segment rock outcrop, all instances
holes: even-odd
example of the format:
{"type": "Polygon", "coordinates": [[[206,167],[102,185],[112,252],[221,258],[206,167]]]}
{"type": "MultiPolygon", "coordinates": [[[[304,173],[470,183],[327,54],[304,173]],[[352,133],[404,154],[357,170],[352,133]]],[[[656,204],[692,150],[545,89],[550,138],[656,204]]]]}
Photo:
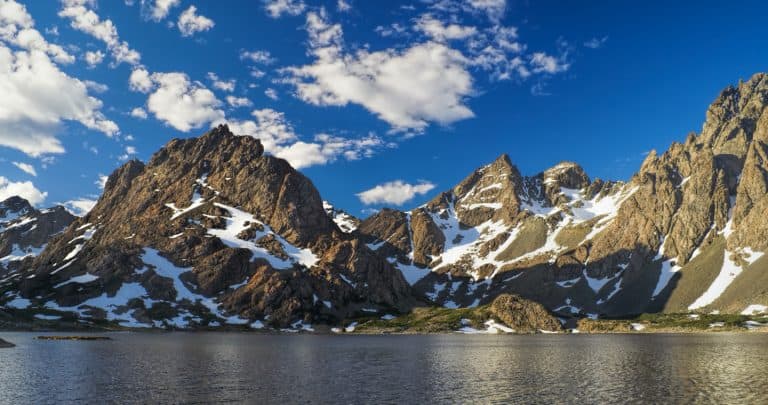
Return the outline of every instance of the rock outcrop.
{"type": "Polygon", "coordinates": [[[516,295],[502,294],[495,298],[490,307],[491,313],[505,324],[519,333],[526,333],[542,331],[559,331],[562,327],[560,321],[549,313],[542,305],[522,298],[516,295]]]}

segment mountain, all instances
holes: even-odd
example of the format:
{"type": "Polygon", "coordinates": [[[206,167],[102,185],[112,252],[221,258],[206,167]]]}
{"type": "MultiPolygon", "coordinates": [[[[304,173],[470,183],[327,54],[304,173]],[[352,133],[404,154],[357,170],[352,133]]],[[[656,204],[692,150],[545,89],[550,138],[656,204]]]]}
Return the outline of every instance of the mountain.
{"type": "Polygon", "coordinates": [[[360,221],[359,219],[349,214],[345,211],[336,208],[327,201],[323,201],[323,207],[327,214],[336,224],[342,232],[351,233],[359,227],[360,221]]]}
{"type": "Polygon", "coordinates": [[[43,253],[26,268],[25,277],[18,282],[18,293],[6,293],[7,299],[16,294],[29,302],[29,306],[76,314],[81,319],[108,320],[135,327],[213,327],[228,324],[301,328],[312,323],[335,323],[363,312],[405,312],[415,303],[409,286],[398,271],[354,237],[340,229],[326,211],[319,194],[309,179],[292,168],[286,161],[265,154],[261,144],[256,138],[235,136],[223,125],[196,139],[170,141],[146,165],[138,161],[127,162],[110,176],[95,208],[52,239],[43,253]]]}
{"type": "Polygon", "coordinates": [[[532,177],[523,176],[505,154],[469,175],[460,183],[424,205],[407,212],[386,209],[363,221],[358,230],[369,245],[401,270],[417,292],[444,307],[470,307],[489,303],[501,293],[513,293],[541,303],[562,317],[577,316],[617,316],[647,312],[721,311],[728,312],[763,310],[768,303],[768,259],[762,258],[768,242],[768,76],[761,74],[723,91],[710,107],[701,134],[690,134],[683,143],[675,143],[661,155],[651,152],[637,173],[626,183],[590,179],[579,165],[566,161],[532,177]]]}
{"type": "MultiPolygon", "coordinates": [[[[94,210],[57,234],[51,226],[32,233],[31,219],[66,211],[56,210],[36,212],[19,201],[6,202],[0,213],[6,220],[0,252],[48,245],[36,258],[28,257],[0,287],[0,306],[34,310],[62,319],[114,323],[134,327],[196,328],[233,325],[302,329],[322,324],[339,325],[358,318],[406,313],[416,306],[479,308],[482,314],[504,305],[509,319],[519,319],[513,308],[526,308],[530,325],[549,324],[538,303],[566,323],[579,318],[619,317],[648,312],[764,312],[768,304],[768,202],[768,76],[762,74],[724,90],[708,109],[701,134],[692,134],[663,153],[650,152],[637,173],[625,182],[593,179],[576,163],[566,161],[533,176],[522,175],[505,153],[423,205],[407,212],[387,208],[362,221],[322,200],[311,181],[282,160],[265,154],[258,139],[233,135],[222,125],[198,138],[170,141],[145,164],[131,160],[112,174],[94,210]]],[[[455,316],[428,310],[452,324],[455,316]]]]}
{"type": "Polygon", "coordinates": [[[60,205],[44,210],[37,210],[26,200],[20,197],[12,197],[0,202],[0,286],[14,278],[20,277],[17,272],[21,267],[29,264],[33,258],[43,251],[51,237],[67,228],[76,218],[60,205]]]}

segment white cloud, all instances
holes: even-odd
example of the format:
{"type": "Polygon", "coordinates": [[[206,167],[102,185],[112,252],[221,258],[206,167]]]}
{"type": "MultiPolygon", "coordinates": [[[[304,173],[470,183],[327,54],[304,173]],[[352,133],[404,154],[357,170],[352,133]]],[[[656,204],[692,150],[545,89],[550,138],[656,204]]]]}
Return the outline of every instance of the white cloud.
{"type": "Polygon", "coordinates": [[[416,20],[415,29],[422,32],[437,41],[464,39],[468,38],[477,34],[478,30],[474,27],[450,23],[446,24],[433,16],[429,14],[425,14],[416,20]]]}
{"type": "Polygon", "coordinates": [[[231,92],[235,90],[236,83],[235,79],[224,80],[219,78],[216,74],[212,72],[208,72],[207,76],[212,83],[214,88],[224,91],[231,92]]]}
{"type": "Polygon", "coordinates": [[[24,172],[32,176],[37,176],[37,173],[34,167],[30,164],[19,162],[12,162],[15,166],[24,172]]]}
{"type": "Polygon", "coordinates": [[[25,6],[20,4],[13,0],[3,0],[0,4],[0,40],[7,42],[8,44],[20,47],[29,51],[39,51],[45,53],[58,63],[65,64],[73,63],[75,58],[58,45],[47,42],[40,32],[34,28],[34,21],[31,16],[27,11],[25,6]]]}
{"type": "Polygon", "coordinates": [[[43,192],[36,188],[33,183],[29,181],[23,182],[13,182],[6,178],[7,177],[0,176],[0,202],[14,196],[18,196],[25,199],[35,207],[44,202],[48,194],[47,192],[43,192]]]}
{"type": "Polygon", "coordinates": [[[58,13],[60,17],[69,19],[71,27],[89,35],[105,43],[113,58],[116,64],[125,63],[136,65],[140,62],[141,55],[136,51],[130,48],[128,43],[120,40],[117,29],[112,21],[109,19],[102,21],[98,14],[90,7],[94,6],[95,2],[88,0],[62,0],[62,8],[58,13]]]}
{"type": "Polygon", "coordinates": [[[84,80],[83,82],[86,86],[87,89],[95,93],[103,93],[109,90],[108,86],[104,84],[89,80],[84,80]]]}
{"type": "Polygon", "coordinates": [[[232,119],[228,123],[231,131],[237,135],[252,136],[260,140],[266,152],[286,160],[297,169],[326,164],[342,157],[348,160],[355,160],[373,155],[377,149],[392,146],[386,144],[382,139],[372,134],[358,139],[352,139],[323,134],[319,134],[314,137],[313,142],[307,142],[300,140],[293,127],[285,118],[283,113],[271,109],[253,110],[252,115],[256,120],[237,121],[232,119]]]}
{"type": "Polygon", "coordinates": [[[249,135],[259,139],[262,143],[266,151],[272,153],[279,150],[283,145],[297,141],[298,137],[295,133],[293,127],[286,119],[284,113],[269,109],[263,109],[259,110],[254,110],[251,115],[256,118],[255,122],[250,120],[242,121],[229,121],[230,130],[237,135],[249,135]]]}
{"type": "Polygon", "coordinates": [[[140,107],[135,107],[130,113],[130,115],[135,118],[142,119],[147,119],[148,116],[147,111],[140,107]]]}
{"type": "Polygon", "coordinates": [[[346,0],[337,0],[337,10],[340,12],[347,12],[351,10],[352,8],[351,4],[346,0]]]}
{"type": "Polygon", "coordinates": [[[393,23],[386,27],[379,25],[373,30],[377,33],[383,37],[389,37],[403,35],[407,34],[407,28],[402,25],[398,23],[393,23]]]}
{"type": "Polygon", "coordinates": [[[226,99],[227,103],[232,107],[236,108],[245,107],[249,107],[253,105],[253,104],[248,98],[242,97],[237,97],[230,95],[226,97],[226,99]]]}
{"type": "Polygon", "coordinates": [[[166,18],[169,13],[171,8],[178,6],[180,4],[180,0],[142,0],[142,7],[146,13],[146,17],[152,20],[157,22],[162,20],[166,18]]]}
{"type": "Polygon", "coordinates": [[[252,51],[248,51],[242,50],[239,57],[243,60],[249,60],[255,63],[267,65],[274,63],[276,60],[269,51],[261,50],[252,51]]]}
{"type": "Polygon", "coordinates": [[[97,181],[95,181],[96,186],[97,185],[99,189],[103,190],[104,189],[109,178],[109,177],[103,174],[99,174],[97,181]]]}
{"type": "Polygon", "coordinates": [[[386,204],[401,205],[411,200],[418,195],[423,195],[435,188],[435,185],[429,182],[423,181],[417,184],[412,184],[406,183],[401,180],[397,180],[375,186],[374,188],[356,194],[360,201],[366,205],[379,204],[386,204]]]}
{"type": "Polygon", "coordinates": [[[297,96],[310,104],[324,106],[344,106],[350,103],[361,105],[398,130],[422,130],[433,121],[445,125],[464,119],[474,117],[473,113],[465,103],[465,99],[474,93],[472,77],[467,70],[468,60],[458,51],[436,42],[417,44],[404,50],[388,50],[372,52],[363,49],[351,54],[345,54],[342,45],[341,26],[328,24],[323,13],[309,12],[307,16],[307,30],[312,51],[316,58],[314,64],[283,69],[290,77],[286,80],[295,86],[297,96]]]}
{"type": "Polygon", "coordinates": [[[65,207],[74,215],[81,217],[85,216],[89,212],[94,208],[97,203],[96,200],[84,198],[79,199],[71,200],[64,203],[65,207]]]}
{"type": "Polygon", "coordinates": [[[278,18],[285,14],[295,16],[300,14],[306,9],[306,4],[301,0],[264,0],[265,5],[265,9],[270,17],[274,18],[278,18]]]}
{"type": "Polygon", "coordinates": [[[185,73],[178,72],[149,74],[145,69],[137,69],[131,74],[130,83],[132,90],[150,93],[147,102],[147,109],[159,120],[182,132],[187,132],[212,122],[224,120],[224,113],[220,108],[222,104],[211,91],[198,82],[192,82],[185,73]]]}
{"type": "Polygon", "coordinates": [[[266,74],[264,71],[254,67],[251,67],[250,71],[250,75],[255,78],[261,78],[265,76],[266,74]]]}
{"type": "Polygon", "coordinates": [[[589,40],[584,43],[584,46],[591,49],[596,49],[600,48],[607,42],[608,38],[609,37],[605,36],[601,38],[596,37],[589,40]]]}
{"type": "Polygon", "coordinates": [[[98,65],[103,61],[105,55],[103,52],[96,50],[98,51],[86,51],[84,58],[89,68],[93,68],[98,65]]]}
{"type": "Polygon", "coordinates": [[[544,73],[553,74],[566,71],[570,66],[569,64],[559,59],[542,52],[536,52],[531,56],[530,60],[532,67],[533,73],[544,73]]]}
{"type": "Polygon", "coordinates": [[[504,15],[506,11],[506,0],[468,0],[469,5],[475,9],[486,13],[489,19],[494,22],[498,22],[504,15]]]}
{"type": "Polygon", "coordinates": [[[264,92],[265,96],[275,101],[279,99],[279,97],[276,90],[271,88],[267,88],[264,92]]]}
{"type": "Polygon", "coordinates": [[[125,161],[131,158],[131,156],[136,154],[137,152],[136,148],[132,146],[126,146],[125,151],[126,152],[118,157],[119,161],[125,161]]]}
{"type": "Polygon", "coordinates": [[[89,128],[112,136],[119,132],[118,126],[101,113],[102,102],[88,94],[88,89],[85,83],[64,73],[41,51],[14,51],[0,44],[0,92],[4,95],[0,100],[0,145],[18,149],[31,156],[35,157],[48,153],[64,153],[64,148],[56,136],[63,121],[76,121],[89,128]]]}
{"type": "Polygon", "coordinates": [[[147,93],[153,88],[153,83],[147,70],[143,68],[138,68],[133,70],[129,78],[129,85],[130,89],[134,91],[138,91],[143,93],[147,93]]]}
{"type": "Polygon", "coordinates": [[[215,26],[214,21],[204,16],[196,14],[197,9],[195,6],[191,6],[179,16],[177,26],[182,35],[183,36],[188,37],[194,35],[195,33],[209,30],[215,26]]]}

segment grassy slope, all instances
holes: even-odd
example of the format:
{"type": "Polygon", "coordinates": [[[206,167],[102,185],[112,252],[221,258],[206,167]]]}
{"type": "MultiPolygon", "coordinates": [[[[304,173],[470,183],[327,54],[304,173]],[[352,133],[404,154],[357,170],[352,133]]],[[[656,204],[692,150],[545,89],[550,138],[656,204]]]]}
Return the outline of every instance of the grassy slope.
{"type": "Polygon", "coordinates": [[[718,299],[711,306],[724,312],[739,313],[745,309],[748,305],[757,304],[768,305],[768,255],[764,255],[763,257],[754,263],[741,273],[718,299]]]}
{"type": "Polygon", "coordinates": [[[671,313],[687,311],[689,306],[706,291],[718,275],[722,266],[724,257],[725,241],[723,237],[717,237],[712,244],[703,249],[699,255],[684,266],[678,273],[676,284],[663,308],[663,312],[671,313]]]}

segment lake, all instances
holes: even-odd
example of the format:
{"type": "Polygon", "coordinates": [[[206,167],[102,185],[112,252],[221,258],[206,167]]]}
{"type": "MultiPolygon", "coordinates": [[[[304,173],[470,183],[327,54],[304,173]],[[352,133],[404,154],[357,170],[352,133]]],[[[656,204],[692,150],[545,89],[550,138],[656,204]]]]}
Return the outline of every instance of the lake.
{"type": "Polygon", "coordinates": [[[1,337],[19,346],[0,350],[0,403],[127,402],[148,403],[463,403],[550,403],[554,402],[605,403],[691,402],[704,403],[755,403],[768,401],[768,334],[467,336],[463,335],[403,336],[343,336],[269,335],[238,333],[114,333],[111,341],[37,341],[32,333],[0,333],[1,337]]]}

